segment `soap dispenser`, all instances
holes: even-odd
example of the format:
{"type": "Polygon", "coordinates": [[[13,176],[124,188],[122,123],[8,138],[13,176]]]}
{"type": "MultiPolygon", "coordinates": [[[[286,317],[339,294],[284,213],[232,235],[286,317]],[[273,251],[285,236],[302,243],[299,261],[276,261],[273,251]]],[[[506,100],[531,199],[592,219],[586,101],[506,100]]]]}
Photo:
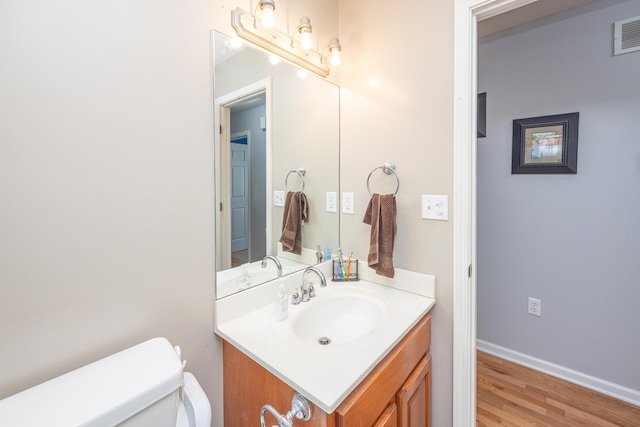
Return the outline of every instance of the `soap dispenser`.
{"type": "Polygon", "coordinates": [[[284,283],[280,283],[276,294],[275,307],[275,317],[277,321],[281,321],[286,319],[288,315],[288,292],[286,288],[284,283]]]}
{"type": "Polygon", "coordinates": [[[237,285],[237,290],[239,291],[244,290],[250,287],[251,285],[251,277],[249,274],[246,266],[244,266],[242,270],[241,276],[238,278],[237,285]]]}

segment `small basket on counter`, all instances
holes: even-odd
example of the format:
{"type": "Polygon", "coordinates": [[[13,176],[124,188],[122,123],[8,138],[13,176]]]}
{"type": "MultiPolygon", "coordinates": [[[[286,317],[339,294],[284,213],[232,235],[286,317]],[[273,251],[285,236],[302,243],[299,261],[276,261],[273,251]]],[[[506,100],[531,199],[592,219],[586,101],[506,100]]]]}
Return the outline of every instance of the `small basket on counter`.
{"type": "Polygon", "coordinates": [[[340,282],[353,281],[359,281],[358,268],[358,260],[356,259],[347,260],[338,258],[334,258],[332,261],[332,268],[333,266],[332,275],[332,281],[340,282]]]}

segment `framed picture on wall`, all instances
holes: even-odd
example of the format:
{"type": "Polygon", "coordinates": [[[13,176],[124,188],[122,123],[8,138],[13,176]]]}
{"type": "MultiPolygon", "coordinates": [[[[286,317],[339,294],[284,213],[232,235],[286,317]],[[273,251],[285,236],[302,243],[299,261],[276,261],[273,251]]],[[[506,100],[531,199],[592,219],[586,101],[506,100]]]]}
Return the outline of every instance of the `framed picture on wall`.
{"type": "Polygon", "coordinates": [[[513,120],[512,161],[512,174],[577,174],[577,157],[579,112],[531,118],[513,120]]]}

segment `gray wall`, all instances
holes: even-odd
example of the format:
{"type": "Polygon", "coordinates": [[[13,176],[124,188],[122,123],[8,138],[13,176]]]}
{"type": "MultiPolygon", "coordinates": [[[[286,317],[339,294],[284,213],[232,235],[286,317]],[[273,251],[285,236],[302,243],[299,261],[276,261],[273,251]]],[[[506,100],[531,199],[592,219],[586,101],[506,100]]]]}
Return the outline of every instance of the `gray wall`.
{"type": "Polygon", "coordinates": [[[251,253],[250,261],[255,261],[263,258],[266,254],[266,146],[266,133],[260,126],[260,118],[265,117],[266,111],[264,104],[253,108],[236,113],[231,114],[231,130],[232,134],[245,131],[250,131],[249,151],[250,173],[249,191],[250,197],[250,217],[251,241],[250,245],[251,253]]]}
{"type": "Polygon", "coordinates": [[[640,150],[640,52],[614,57],[612,45],[613,21],[640,15],[640,1],[602,1],[481,40],[479,48],[479,92],[487,92],[487,138],[478,140],[478,338],[550,362],[621,385],[640,390],[640,343],[638,339],[640,284],[637,271],[640,260],[640,150]],[[510,175],[512,119],[580,111],[578,175],[510,175]],[[528,296],[542,299],[542,318],[527,315],[528,296]]]}

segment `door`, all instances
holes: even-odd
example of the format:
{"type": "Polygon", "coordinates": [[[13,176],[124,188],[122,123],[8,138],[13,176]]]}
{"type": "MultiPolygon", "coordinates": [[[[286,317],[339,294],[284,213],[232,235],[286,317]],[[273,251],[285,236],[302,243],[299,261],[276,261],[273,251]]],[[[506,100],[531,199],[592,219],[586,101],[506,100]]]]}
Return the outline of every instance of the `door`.
{"type": "Polygon", "coordinates": [[[418,365],[414,370],[397,395],[397,399],[399,426],[404,427],[427,427],[431,425],[430,402],[431,376],[431,356],[427,355],[418,365]]]}
{"type": "Polygon", "coordinates": [[[236,252],[248,249],[249,223],[249,172],[248,149],[249,137],[248,132],[240,134],[231,137],[230,158],[231,198],[231,251],[236,252]]]}

